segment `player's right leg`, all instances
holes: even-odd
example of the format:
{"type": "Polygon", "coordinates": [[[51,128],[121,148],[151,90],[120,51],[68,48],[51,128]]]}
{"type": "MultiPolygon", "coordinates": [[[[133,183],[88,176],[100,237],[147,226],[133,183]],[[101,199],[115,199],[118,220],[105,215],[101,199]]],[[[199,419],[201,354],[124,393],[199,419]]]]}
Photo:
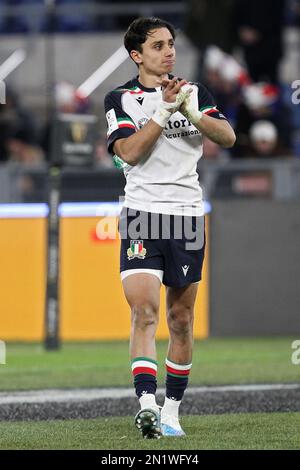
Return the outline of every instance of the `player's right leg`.
{"type": "Polygon", "coordinates": [[[160,427],[160,415],[158,406],[155,397],[157,385],[156,377],[157,371],[155,336],[159,319],[159,312],[160,290],[161,281],[157,275],[141,272],[137,274],[131,274],[123,278],[123,287],[126,298],[131,310],[130,358],[136,394],[139,399],[141,408],[135,418],[135,424],[145,438],[159,438],[161,434],[160,427]]]}

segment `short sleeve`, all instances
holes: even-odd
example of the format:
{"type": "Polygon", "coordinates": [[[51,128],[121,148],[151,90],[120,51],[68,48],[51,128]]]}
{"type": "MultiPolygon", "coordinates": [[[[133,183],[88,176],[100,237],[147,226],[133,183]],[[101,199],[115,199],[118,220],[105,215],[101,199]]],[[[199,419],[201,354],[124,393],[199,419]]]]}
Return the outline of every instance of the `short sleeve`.
{"type": "Polygon", "coordinates": [[[219,110],[215,102],[215,101],[209,91],[203,85],[198,83],[197,85],[198,89],[198,96],[199,110],[205,114],[215,118],[220,119],[227,120],[227,119],[219,110]]]}
{"type": "Polygon", "coordinates": [[[134,123],[130,116],[122,109],[121,99],[122,95],[121,91],[116,90],[111,92],[106,95],[104,103],[107,123],[107,147],[110,154],[114,155],[113,149],[113,145],[116,140],[122,138],[126,138],[135,133],[136,132],[136,128],[134,123]]]}

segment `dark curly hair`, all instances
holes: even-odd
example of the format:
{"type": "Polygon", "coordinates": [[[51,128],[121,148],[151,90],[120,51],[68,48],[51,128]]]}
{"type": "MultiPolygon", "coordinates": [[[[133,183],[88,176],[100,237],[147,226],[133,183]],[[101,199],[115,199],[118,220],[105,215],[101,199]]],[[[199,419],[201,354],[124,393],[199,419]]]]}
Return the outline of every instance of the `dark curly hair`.
{"type": "Polygon", "coordinates": [[[160,28],[167,28],[170,32],[174,40],[175,38],[175,28],[168,22],[156,17],[141,17],[136,19],[131,23],[126,32],[124,38],[124,45],[129,54],[133,50],[137,50],[138,52],[142,52],[142,44],[146,41],[149,31],[160,28]]]}

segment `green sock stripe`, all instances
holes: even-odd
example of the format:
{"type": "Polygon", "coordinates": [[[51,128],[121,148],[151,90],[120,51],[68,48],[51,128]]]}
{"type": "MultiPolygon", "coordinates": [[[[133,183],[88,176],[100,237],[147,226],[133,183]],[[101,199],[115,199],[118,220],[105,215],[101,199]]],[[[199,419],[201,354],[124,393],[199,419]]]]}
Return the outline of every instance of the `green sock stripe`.
{"type": "Polygon", "coordinates": [[[154,360],[146,357],[137,357],[131,360],[131,364],[132,364],[137,361],[142,361],[140,360],[150,362],[156,365],[158,364],[157,361],[154,360]]]}
{"type": "Polygon", "coordinates": [[[184,379],[189,377],[189,374],[185,375],[179,375],[168,372],[167,371],[167,375],[169,375],[173,377],[184,379]]]}

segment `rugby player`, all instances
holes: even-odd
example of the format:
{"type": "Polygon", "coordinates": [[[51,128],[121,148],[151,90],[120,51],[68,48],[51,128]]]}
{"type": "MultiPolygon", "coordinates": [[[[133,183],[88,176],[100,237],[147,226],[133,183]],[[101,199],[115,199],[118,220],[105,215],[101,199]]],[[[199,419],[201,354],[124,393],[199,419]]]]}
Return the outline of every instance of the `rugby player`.
{"type": "Polygon", "coordinates": [[[174,26],[161,19],[152,17],[137,19],[131,23],[124,37],[124,44],[131,58],[138,67],[138,75],[106,95],[105,108],[108,127],[108,149],[118,164],[123,167],[126,181],[124,206],[120,214],[119,227],[121,238],[120,270],[124,293],[131,310],[130,356],[135,389],[141,408],[135,418],[135,424],[145,438],[158,438],[162,436],[185,436],[179,421],[179,407],[187,386],[192,364],[194,306],[203,263],[205,244],[204,215],[202,191],[198,181],[197,164],[202,155],[202,139],[204,135],[224,148],[234,146],[235,134],[225,116],[221,114],[209,92],[199,83],[189,83],[185,80],[171,75],[176,61],[174,26]],[[162,409],[156,404],[157,364],[155,337],[159,319],[160,284],[166,287],[166,306],[169,335],[169,343],[166,358],[166,395],[162,409]]]}

